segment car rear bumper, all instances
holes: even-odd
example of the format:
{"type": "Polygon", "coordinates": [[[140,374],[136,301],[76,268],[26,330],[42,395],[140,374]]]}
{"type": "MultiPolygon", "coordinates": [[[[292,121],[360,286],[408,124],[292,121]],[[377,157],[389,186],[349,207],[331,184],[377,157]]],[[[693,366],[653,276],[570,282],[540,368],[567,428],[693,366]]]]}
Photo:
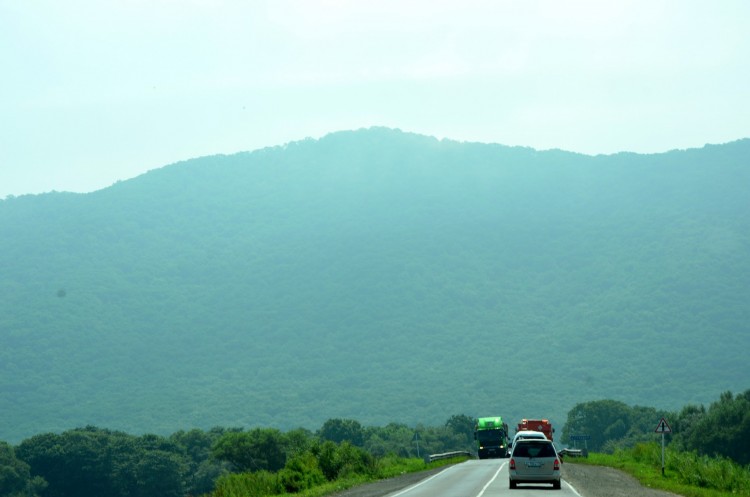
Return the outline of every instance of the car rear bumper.
{"type": "Polygon", "coordinates": [[[511,473],[509,478],[511,482],[518,483],[551,483],[560,482],[560,474],[546,475],[515,475],[511,473]]]}

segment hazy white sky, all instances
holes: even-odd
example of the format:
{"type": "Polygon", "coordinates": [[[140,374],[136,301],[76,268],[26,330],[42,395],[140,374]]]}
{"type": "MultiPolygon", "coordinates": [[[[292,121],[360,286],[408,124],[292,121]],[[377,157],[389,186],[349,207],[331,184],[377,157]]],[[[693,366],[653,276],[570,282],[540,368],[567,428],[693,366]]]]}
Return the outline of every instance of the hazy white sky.
{"type": "Polygon", "coordinates": [[[256,149],[345,129],[384,126],[445,138],[568,150],[590,154],[624,151],[657,152],[750,138],[750,3],[745,0],[624,0],[615,2],[591,0],[0,0],[0,197],[50,191],[93,191],[176,161],[199,156],[256,149]]]}

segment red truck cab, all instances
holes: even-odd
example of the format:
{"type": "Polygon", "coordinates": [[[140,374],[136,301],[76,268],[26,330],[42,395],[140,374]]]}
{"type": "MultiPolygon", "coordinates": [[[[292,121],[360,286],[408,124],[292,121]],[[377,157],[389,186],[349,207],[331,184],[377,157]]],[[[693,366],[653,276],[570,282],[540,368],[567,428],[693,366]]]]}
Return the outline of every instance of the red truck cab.
{"type": "Polygon", "coordinates": [[[553,437],[554,429],[548,419],[524,419],[518,424],[517,431],[527,430],[543,432],[547,438],[551,441],[553,441],[553,437]]]}

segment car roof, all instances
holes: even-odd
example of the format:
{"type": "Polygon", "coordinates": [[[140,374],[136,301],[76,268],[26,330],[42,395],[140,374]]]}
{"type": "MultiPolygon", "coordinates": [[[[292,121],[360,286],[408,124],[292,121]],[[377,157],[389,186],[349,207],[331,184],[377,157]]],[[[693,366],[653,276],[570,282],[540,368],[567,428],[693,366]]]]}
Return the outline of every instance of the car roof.
{"type": "Polygon", "coordinates": [[[525,437],[526,438],[542,438],[547,439],[546,435],[542,432],[529,430],[523,430],[517,432],[514,437],[515,438],[525,437]]]}

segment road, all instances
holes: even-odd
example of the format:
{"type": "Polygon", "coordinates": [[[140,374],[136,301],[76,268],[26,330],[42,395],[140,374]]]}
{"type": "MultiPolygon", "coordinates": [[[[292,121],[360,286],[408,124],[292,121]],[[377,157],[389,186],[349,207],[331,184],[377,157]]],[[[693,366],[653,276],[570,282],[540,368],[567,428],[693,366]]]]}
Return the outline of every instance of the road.
{"type": "Polygon", "coordinates": [[[469,460],[463,463],[452,466],[409,487],[387,494],[387,497],[488,497],[502,495],[517,497],[549,496],[553,495],[561,497],[580,497],[579,493],[563,480],[561,490],[557,491],[553,490],[551,485],[519,485],[517,489],[510,490],[508,483],[508,459],[488,459],[486,460],[469,460]]]}

